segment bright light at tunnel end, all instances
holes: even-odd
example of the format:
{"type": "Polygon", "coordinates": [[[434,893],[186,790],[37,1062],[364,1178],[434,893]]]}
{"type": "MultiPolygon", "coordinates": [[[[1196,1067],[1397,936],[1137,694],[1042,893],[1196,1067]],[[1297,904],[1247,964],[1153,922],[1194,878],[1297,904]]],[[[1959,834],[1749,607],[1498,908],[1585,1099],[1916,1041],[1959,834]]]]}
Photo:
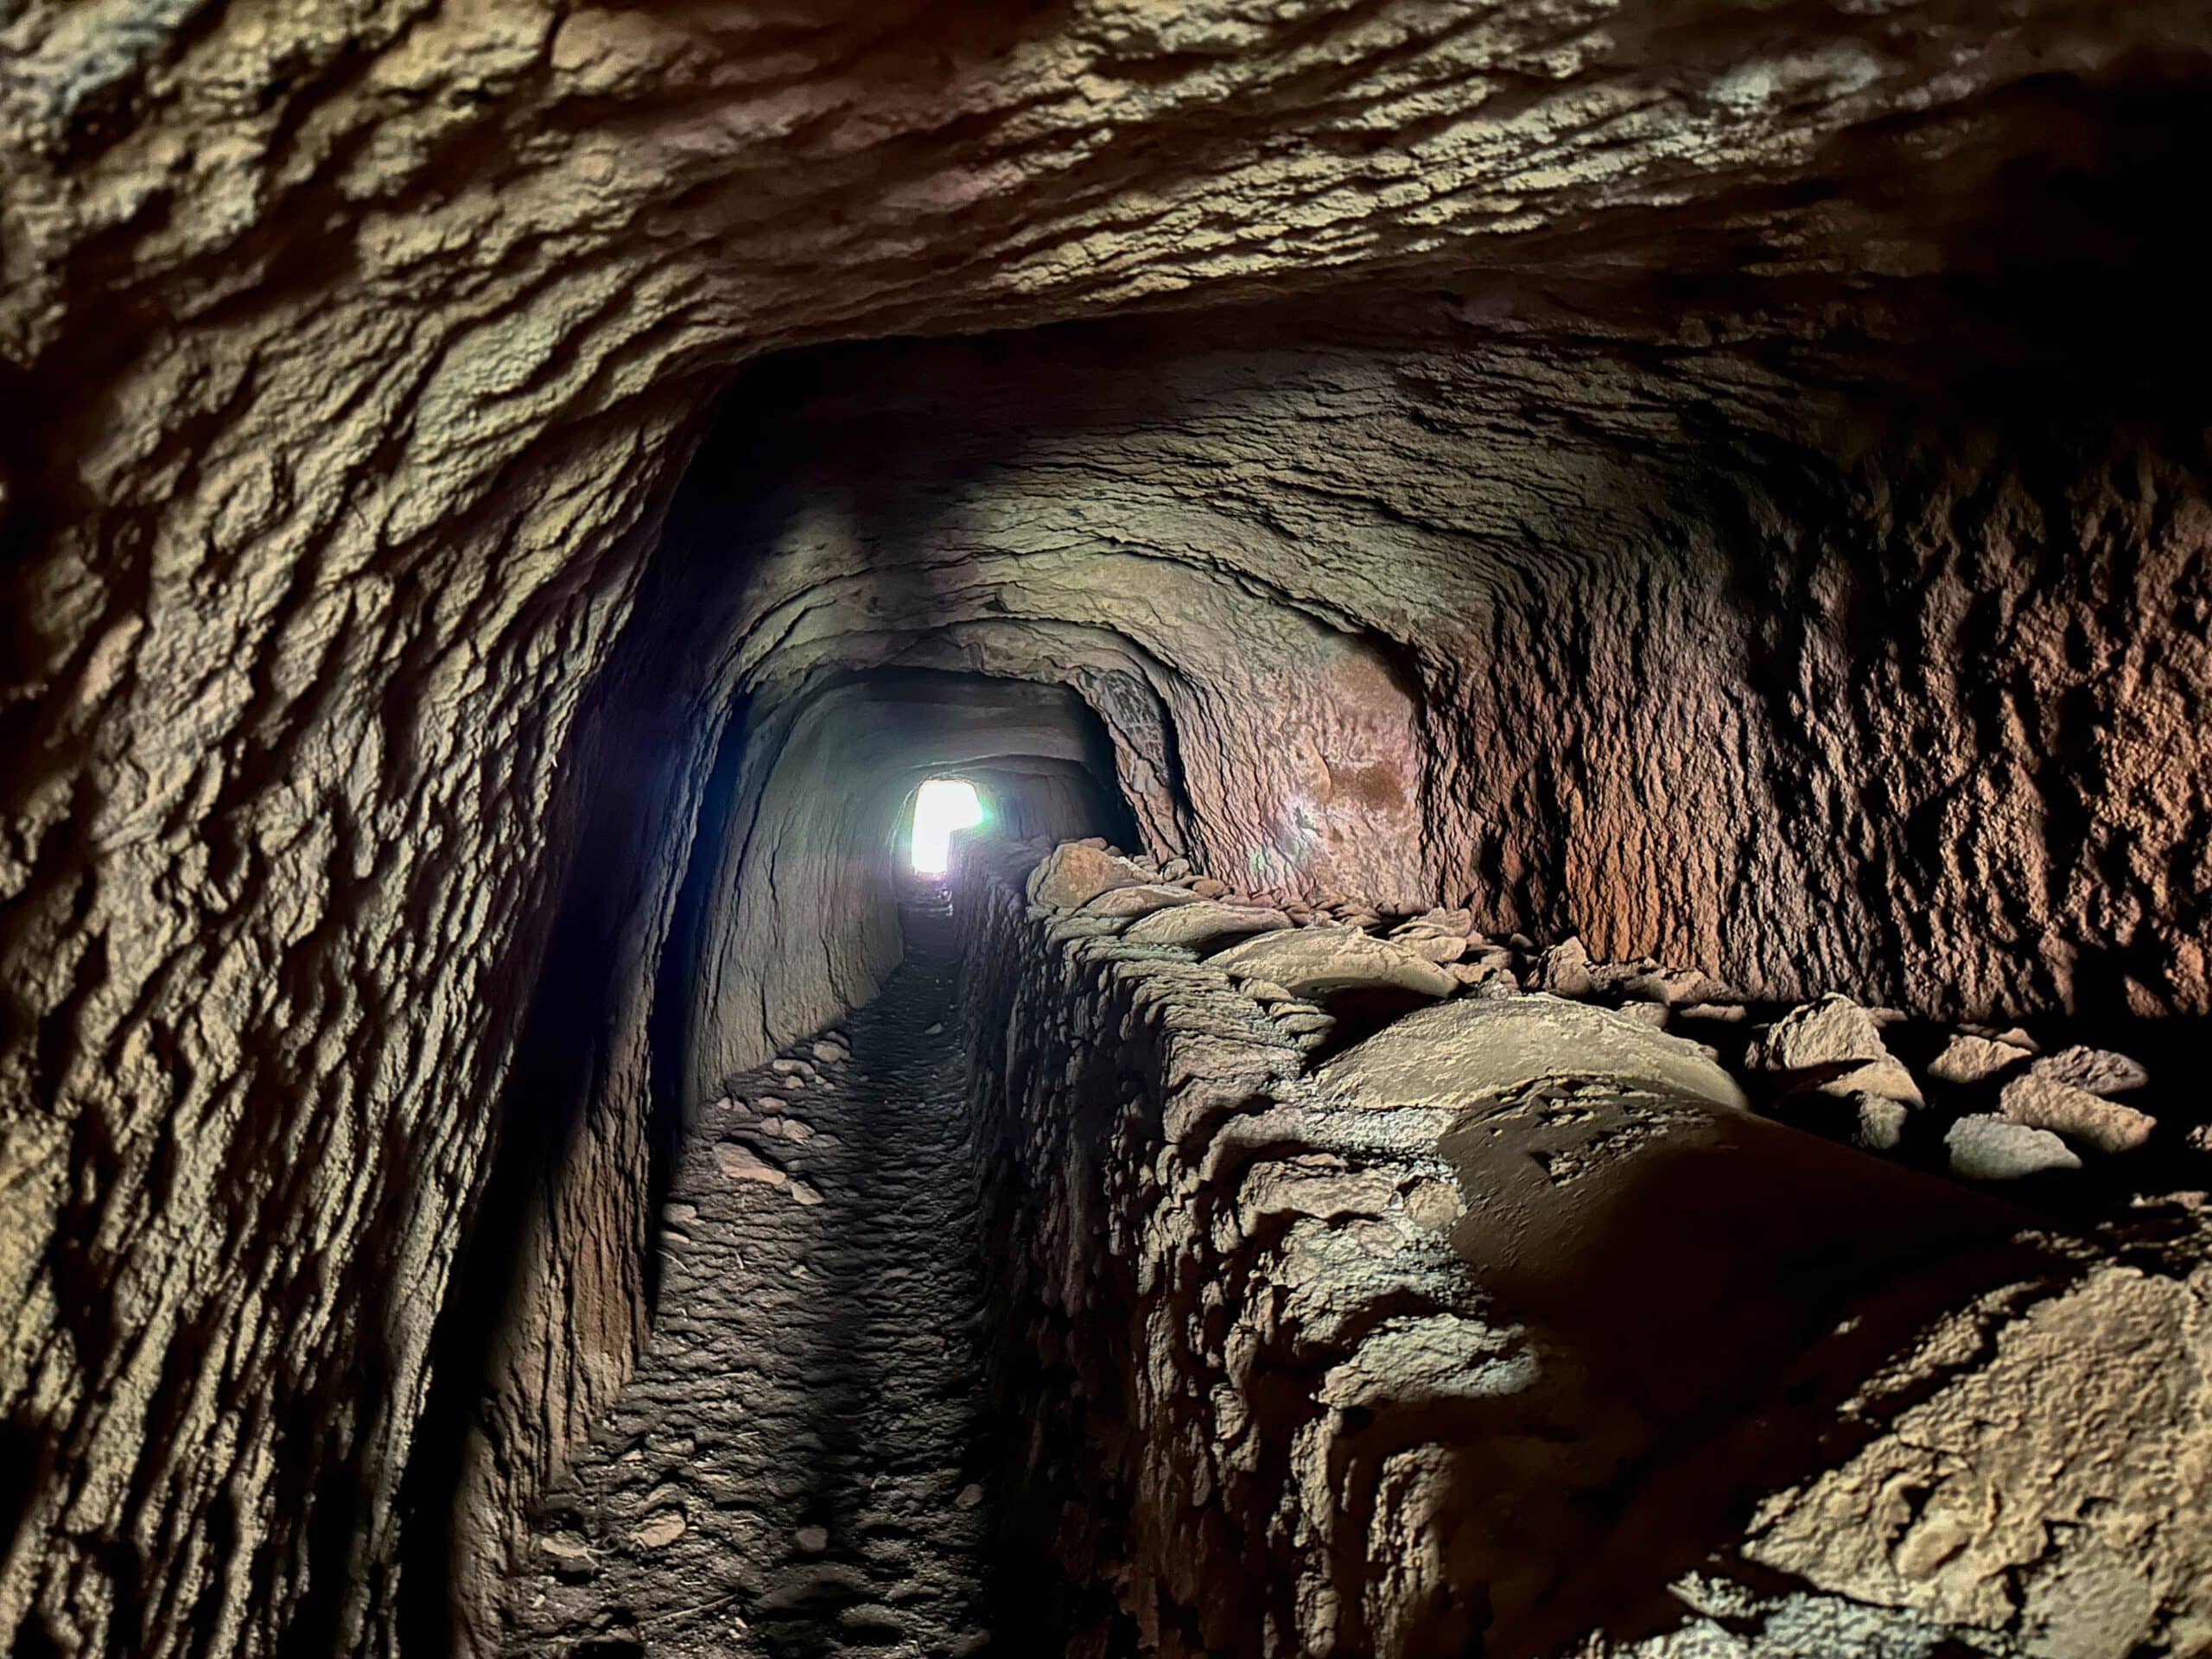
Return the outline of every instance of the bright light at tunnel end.
{"type": "Polygon", "coordinates": [[[918,875],[942,876],[949,866],[950,836],[954,832],[976,828],[984,822],[983,808],[972,785],[959,779],[934,779],[923,782],[916,797],[912,837],[912,868],[918,875]]]}

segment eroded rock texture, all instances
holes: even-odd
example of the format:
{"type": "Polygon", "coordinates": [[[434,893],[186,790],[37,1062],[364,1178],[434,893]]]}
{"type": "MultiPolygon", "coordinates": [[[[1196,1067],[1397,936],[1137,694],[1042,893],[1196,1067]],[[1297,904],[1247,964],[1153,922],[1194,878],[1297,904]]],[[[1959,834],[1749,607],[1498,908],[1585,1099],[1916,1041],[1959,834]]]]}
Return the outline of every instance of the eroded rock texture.
{"type": "Polygon", "coordinates": [[[1752,1115],[1738,1084],[1694,1043],[1591,1002],[1476,990],[1389,1022],[1314,1069],[1307,1057],[1327,1013],[1239,978],[1236,956],[1133,940],[1130,918],[1052,900],[1047,869],[975,860],[963,887],[969,1020],[993,1262],[1007,1323],[1001,1387],[1030,1429],[1023,1471],[1034,1530],[1086,1599],[1071,1605],[1067,1650],[1080,1654],[1738,1656],[2186,1653],[2209,1641],[2204,1211],[2201,1193],[2078,1237],[2024,1232],[2022,1214],[1752,1115]]]}
{"type": "Polygon", "coordinates": [[[526,1498],[627,1374],[647,1323],[650,1212],[690,1082],[753,1062],[874,988],[891,951],[874,855],[916,776],[988,761],[1029,831],[1102,829],[1287,896],[1476,901],[1488,919],[1657,955],[1781,994],[1840,987],[1936,1011],[2205,1013],[2207,588],[2201,315],[2177,211],[2201,177],[2202,9],[2031,4],[1990,21],[1933,11],[1329,3],[569,10],[522,1],[185,8],[27,2],[0,14],[0,506],[8,547],[0,747],[1,1408],[19,1521],[0,1573],[0,1639],[31,1651],[268,1653],[444,1641],[449,1599],[477,1644],[526,1498]],[[949,673],[1028,683],[917,696],[949,673]]]}

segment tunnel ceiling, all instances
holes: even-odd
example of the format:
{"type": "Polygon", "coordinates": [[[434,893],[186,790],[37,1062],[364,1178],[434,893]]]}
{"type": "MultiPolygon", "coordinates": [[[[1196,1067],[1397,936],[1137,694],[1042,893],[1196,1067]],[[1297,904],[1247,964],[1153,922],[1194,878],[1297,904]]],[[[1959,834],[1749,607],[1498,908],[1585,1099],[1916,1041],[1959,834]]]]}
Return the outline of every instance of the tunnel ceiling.
{"type": "Polygon", "coordinates": [[[879,855],[909,772],[988,751],[1041,833],[1103,828],[1258,887],[1481,905],[1484,922],[1666,957],[1778,995],[1837,985],[1942,1013],[2205,1014],[2212,815],[2201,743],[2212,694],[2202,306],[2183,246],[2202,173],[2203,8],[2031,3],[1993,21],[1923,6],[1002,3],[571,9],[521,0],[178,6],[26,1],[0,13],[1,918],[4,1408],[34,1473],[22,1541],[0,1576],[0,1637],[130,1649],[124,1602],[203,1607],[211,1650],[366,1641],[449,1591],[474,1612],[521,1498],[620,1382],[639,1338],[652,1103],[702,1081],[690,1044],[747,1063],[866,991],[887,950],[881,862],[776,901],[747,866],[842,802],[879,855]],[[468,1557],[435,1573],[449,1471],[468,1557]]]}

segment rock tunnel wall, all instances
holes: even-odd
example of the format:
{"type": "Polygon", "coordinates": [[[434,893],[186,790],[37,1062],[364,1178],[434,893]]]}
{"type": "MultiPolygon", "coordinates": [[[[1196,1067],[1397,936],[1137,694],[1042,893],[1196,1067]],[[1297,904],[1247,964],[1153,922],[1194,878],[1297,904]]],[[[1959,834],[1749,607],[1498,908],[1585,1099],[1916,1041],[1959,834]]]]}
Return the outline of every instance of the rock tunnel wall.
{"type": "Polygon", "coordinates": [[[744,779],[710,880],[699,963],[683,976],[695,987],[683,1048],[685,1101],[709,1098],[721,1079],[752,1068],[795,1036],[817,1029],[869,999],[903,951],[897,902],[912,883],[898,855],[917,785],[929,774],[957,774],[980,781],[1001,819],[1034,825],[1030,833],[1067,834],[1122,822],[1094,779],[1104,741],[1095,716],[1072,695],[1055,687],[970,682],[912,672],[830,689],[793,707],[787,730],[755,731],[750,751],[766,758],[744,779]]]}
{"type": "Polygon", "coordinates": [[[1660,320],[1618,291],[1580,300],[1608,320],[1561,339],[1552,299],[1493,296],[1479,327],[1447,296],[1370,293],[1358,308],[1254,315],[1233,340],[1215,321],[1109,324],[1014,342],[935,343],[828,363],[804,410],[798,474],[817,510],[768,550],[764,586],[811,596],[810,629],[780,638],[798,655],[910,639],[919,613],[997,671],[1035,674],[1038,656],[1098,664],[1142,696],[1096,701],[1123,753],[1120,780],[1149,838],[1253,887],[1473,904],[1495,930],[1583,935],[1604,955],[1656,954],[1779,997],[1837,988],[1936,1014],[2212,1012],[2202,946],[2212,899],[2201,730],[2212,701],[2212,525],[2202,442],[2167,430],[2080,423],[2057,388],[2006,378],[1936,395],[1943,309],[1892,296],[1887,350],[1834,338],[1779,284],[1758,337],[1716,287],[1660,320]]]}
{"type": "MultiPolygon", "coordinates": [[[[502,1578],[532,1499],[563,1452],[613,1401],[646,1337],[654,1291],[650,1235],[669,1160],[691,1116],[732,1076],[868,999],[902,950],[897,904],[912,883],[897,861],[903,813],[922,777],[946,772],[977,780],[1009,829],[1046,837],[1127,824],[1093,778],[1101,737],[1071,702],[1044,688],[978,685],[911,672],[813,687],[779,706],[757,700],[722,727],[723,755],[702,774],[697,734],[712,722],[673,698],[663,712],[611,702],[594,728],[614,733],[620,756],[584,775],[595,780],[584,840],[505,1110],[506,1135],[444,1331],[444,1395],[432,1400],[407,1612],[410,1642],[437,1649],[456,1638],[475,1652],[495,1649],[502,1578]]],[[[651,633],[627,660],[655,663],[645,696],[685,671],[688,652],[651,633]]]]}
{"type": "MultiPolygon", "coordinates": [[[[2202,174],[2181,110],[2205,77],[2197,7],[2036,5],[1994,27],[1907,10],[1796,13],[1772,31],[1719,7],[1637,19],[1579,6],[810,7],[567,11],[537,0],[151,10],[28,1],[0,20],[0,501],[6,659],[0,702],[1,1415],[17,1527],[0,1571],[0,1642],[142,1655],[388,1648],[407,1595],[441,1613],[452,1470],[476,1560],[625,1370],[648,1317],[652,1152],[682,1116],[693,963],[720,974],[722,1053],[868,982],[883,926],[857,911],[813,925],[791,970],[731,941],[770,921],[721,836],[810,702],[853,672],[959,672],[1069,685],[1098,718],[1144,843],[1251,879],[1486,906],[1776,986],[1838,982],[1989,1009],[2094,1001],[2203,1012],[2202,419],[2172,389],[2205,384],[2183,200],[2202,174]],[[1291,295],[1303,306],[1228,342],[1215,321],[1015,347],[1058,391],[1042,410],[944,346],[851,357],[842,397],[880,374],[888,487],[805,445],[849,429],[810,347],[1291,295]],[[1939,386],[1966,337],[2017,371],[1985,400],[2004,421],[1870,450],[1802,424],[1836,380],[1891,387],[1910,359],[1939,386]],[[1956,626],[1861,656],[1870,572],[1956,626]],[[1072,379],[1154,344],[1176,360],[1142,399],[1124,363],[1086,429],[1072,379]],[[2116,283],[1992,285],[2056,246],[2123,274],[2116,283]],[[1787,487],[1668,492],[1745,449],[1787,487]],[[753,461],[696,512],[677,493],[692,454],[753,461]],[[1975,739],[1966,761],[1897,766],[1963,709],[1975,739]],[[960,420],[899,363],[950,370],[982,401],[960,420]],[[1007,464],[932,469],[918,421],[1007,464]],[[1660,273],[1753,274],[1710,305],[1660,273]],[[2055,441],[2027,410],[2078,407],[2088,435],[2055,441]],[[1411,350],[1338,327],[1365,310],[1411,350]],[[708,440],[717,398],[741,441],[708,440]]],[[[794,872],[791,890],[843,899],[866,886],[794,872]]]]}
{"type": "MultiPolygon", "coordinates": [[[[1170,320],[1063,329],[1042,338],[828,353],[775,378],[793,401],[749,494],[683,517],[619,662],[640,683],[605,715],[612,747],[667,757],[653,790],[618,791],[591,869],[661,871],[632,892],[614,1059],[573,1108],[591,1160],[556,1161],[571,1221],[527,1248],[545,1265],[475,1469],[511,1471],[467,1506],[489,1549],[536,1478],[618,1384],[645,1319],[643,1152],[654,1119],[867,997],[897,951],[889,850],[901,791],[931,766],[1009,765],[1009,804],[1056,779],[1039,833],[1115,828],[1287,894],[1351,890],[1385,903],[1470,898],[1492,930],[1585,935],[1603,956],[1656,955],[1775,995],[1839,987],[1936,1013],[2202,1013],[2207,835],[2201,733],[2212,689],[2203,620],[2212,570],[2201,459],[2171,433],[2075,428],[2044,408],[1934,421],[1919,401],[1872,402],[1883,353],[1787,364],[1710,343],[1733,326],[1717,293],[1671,332],[1529,344],[1510,315],[1476,330],[1461,299],[1376,294],[1358,325],[1306,307],[1252,314],[1236,332],[1170,320]],[[641,825],[689,823],[718,741],[735,756],[710,820],[644,845],[641,825]],[[702,896],[691,936],[664,959],[685,861],[702,896]],[[665,1074],[653,1083],[647,1009],[668,995],[665,1074]],[[543,1332],[588,1332],[550,1365],[543,1332]]],[[[570,774],[588,798],[608,793],[597,762],[570,774]]]]}
{"type": "Polygon", "coordinates": [[[1001,1329],[1001,1384],[1023,1431],[1027,1482],[1006,1523],[1069,1583],[1068,1653],[1245,1656],[1993,1654],[2044,1656],[2189,1649],[2212,1637],[2201,1563],[2212,1525],[2200,1480],[2212,1451],[2212,1347],[2201,1197],[2093,1236],[2037,1233],[2024,1215],[1747,1114],[1733,1083],[1691,1044],[1580,1004],[1525,996],[1434,1004],[1330,1055],[1327,1013],[1210,952],[1268,922],[1265,907],[1190,901],[1191,882],[1077,847],[1035,867],[1035,847],[972,850],[957,880],[981,1176],[1001,1329]]]}
{"type": "MultiPolygon", "coordinates": [[[[576,494],[556,469],[528,486],[549,548],[565,510],[635,512],[634,532],[598,563],[472,564],[449,550],[362,580],[410,595],[389,653],[314,621],[335,600],[309,578],[288,667],[264,745],[269,828],[209,774],[161,834],[30,858],[7,925],[27,1032],[11,1098],[56,1102],[10,1130],[11,1395],[36,1496],[0,1611],[54,1630],[254,1651],[288,1630],[378,1630],[392,1618],[400,1470],[466,1467],[462,1563],[420,1544],[413,1592],[458,1569],[480,1625],[492,1569],[535,1483],[619,1386],[647,1321],[652,1147],[712,1079],[864,996],[893,947],[881,868],[897,788],[849,798],[858,817],[811,815],[842,783],[835,710],[868,699],[852,677],[977,676],[1028,687],[999,706],[1010,777],[1065,766],[1047,834],[1127,811],[1145,844],[1287,893],[1344,889],[1389,902],[1473,898],[1491,928],[1582,933],[1609,956],[1648,951],[1781,995],[1836,985],[1938,1011],[2203,1011],[2207,542],[2202,454],[2170,429],[2093,430],[2014,413],[1947,428],[1866,401],[1880,350],[1840,363],[1702,341],[1738,311],[1570,340],[1552,299],[1387,290],[1357,325],[1309,307],[1254,314],[1235,328],[1167,320],[823,355],[772,382],[753,423],[789,427],[741,499],[661,515],[636,472],[576,494]],[[200,870],[240,906],[234,948],[215,950],[176,881],[200,870]],[[456,1401],[426,1406],[429,1329],[438,1319],[494,1347],[446,1368],[456,1401]],[[143,1569],[126,1595],[91,1563],[126,1535],[143,1569]],[[142,1231],[152,1202],[160,1236],[211,1240],[204,1268],[142,1231]],[[834,821],[861,859],[817,860],[810,838],[834,821]],[[90,956],[108,901],[134,918],[90,956]],[[210,1622],[187,1630],[159,1611],[188,1602],[210,1622]]],[[[131,777],[164,775],[186,716],[156,713],[131,777]]],[[[162,638],[191,662],[244,660],[206,632],[162,638]]]]}
{"type": "MultiPolygon", "coordinates": [[[[1076,1571],[1089,1623],[1068,1651],[1107,1653],[1107,1631],[1134,1624],[1151,1652],[1241,1651],[1265,1629],[1275,1650],[1363,1651],[1360,1635],[1400,1610],[1336,1604],[1340,1582],[1381,1566],[1376,1593],[1402,1563],[1372,1560],[1408,1522],[1402,1493],[1377,1503],[1371,1486],[1340,1512],[1328,1467],[1344,1412],[1369,1408],[1355,1357],[1363,1339],[1432,1343],[1445,1369],[1508,1376],[1524,1357],[1516,1334],[1479,1324],[1439,1234],[1458,1206],[1433,1151],[1377,1144],[1376,1124],[1332,1122],[1301,1080],[1300,1051],[1257,1003],[1185,952],[1126,946],[1025,899],[1026,862],[992,865],[963,859],[957,889],[966,970],[963,991],[987,1211],[987,1257],[1000,1266],[1008,1399],[1032,1402],[1028,1457],[1037,1508],[1008,1523],[1051,1539],[1051,1559],[1076,1571]],[[1280,1406],[1326,1378],[1336,1402],[1282,1417],[1280,1406]],[[1263,1306],[1277,1285],[1301,1297],[1296,1311],[1263,1306]]],[[[1384,1408],[1370,1444],[1421,1443],[1420,1412],[1384,1408]]]]}

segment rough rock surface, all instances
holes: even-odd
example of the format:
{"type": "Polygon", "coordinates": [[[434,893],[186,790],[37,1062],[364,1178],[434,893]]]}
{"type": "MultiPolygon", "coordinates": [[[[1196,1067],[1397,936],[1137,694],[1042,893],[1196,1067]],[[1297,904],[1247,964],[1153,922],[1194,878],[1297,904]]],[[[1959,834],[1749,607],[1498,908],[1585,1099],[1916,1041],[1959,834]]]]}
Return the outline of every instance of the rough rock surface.
{"type": "Polygon", "coordinates": [[[977,766],[1051,834],[1096,830],[1306,898],[1332,884],[1379,905],[1480,899],[1486,920],[1678,962],[1776,995],[1837,985],[1931,1010],[2208,1012],[2208,514],[2200,304],[2180,201],[2201,179],[2202,21],[2192,4],[1793,9],[1752,29],[1733,10],[1322,3],[563,10],[545,0],[192,6],[22,0],[0,17],[0,610],[8,627],[0,695],[0,1411],[30,1490],[0,1581],[0,1646],[167,1654],[381,1649],[458,1599],[468,1641],[527,1496],[618,1389],[645,1329],[650,1196],[672,1104],[867,998],[898,955],[883,859],[915,766],[977,766]],[[974,720],[886,715],[928,675],[1036,683],[1014,750],[972,744],[974,720]]]}
{"type": "Polygon", "coordinates": [[[2107,1154],[2132,1151],[2145,1143],[2156,1126],[2156,1120],[2133,1108],[2111,1102],[2043,1073],[2032,1073],[2006,1084],[2000,1096],[2000,1112],[2007,1120],[2056,1133],[2107,1154]]]}
{"type": "Polygon", "coordinates": [[[994,1631],[988,1580],[999,1442],[985,1412],[978,1320],[982,1287],[969,1180],[964,1063],[952,1034],[923,1035],[951,1008],[955,978],[946,919],[910,917],[911,955],[850,1025],[850,1063],[836,1084],[791,1103],[814,1131],[801,1148],[761,1141],[822,1195],[813,1209],[726,1166],[728,1117],[709,1107],[682,1155],[659,1227],[665,1270],[653,1335],[637,1371],[547,1498],[531,1531],[536,1550],[510,1588],[508,1653],[561,1658],[581,1652],[641,1651],[681,1658],[875,1650],[955,1655],[981,1650],[994,1631]]]}
{"type": "Polygon", "coordinates": [[[1418,1106],[1449,1111],[1464,1110],[1543,1082],[1602,1079],[1614,1084],[1704,1103],[1714,1111],[1742,1110],[1747,1104],[1743,1090],[1728,1074],[1693,1045],[1594,1006],[1536,994],[1504,1001],[1456,1001],[1408,1015],[1321,1068],[1317,1080],[1325,1092],[1355,1096],[1371,1107],[1418,1106]]]}
{"type": "Polygon", "coordinates": [[[1961,1116],[1945,1133],[1952,1171],[1965,1179],[1978,1180],[2012,1180],[2050,1170],[2080,1168],[2081,1160],[2057,1135],[2048,1129],[1994,1115],[1980,1114],[1961,1116]]]}
{"type": "MultiPolygon", "coordinates": [[[[1022,866],[982,861],[963,875],[964,1019],[973,1059],[1001,1389],[1035,1424],[1007,1495],[1015,1524],[1066,1578],[1065,1650],[1197,1656],[1515,1651],[1610,1659],[1795,1659],[1837,1653],[2098,1659],[2202,1643],[2212,1332],[2202,1313],[2208,1221],[2200,1205],[2171,1205],[2105,1242],[2018,1237],[2020,1213],[1755,1116],[1696,1047],[1605,1011],[1537,996],[1458,1001],[1404,1017],[1314,1070],[1279,1028],[1283,1002],[1189,953],[1065,926],[1022,896],[1022,866]],[[2107,1366],[2112,1408],[2076,1414],[2075,1367],[2107,1366]]],[[[1991,1118],[2008,1135],[2056,1138],[1991,1118]]]]}
{"type": "Polygon", "coordinates": [[[2212,1643],[2212,1583],[2203,1552],[2212,1518],[2212,1401],[2205,1368],[2212,1346],[2204,1267],[2185,1275],[2102,1263],[2070,1287],[2039,1287],[2026,1298],[1979,1307],[1941,1325],[1853,1406],[1853,1414],[1880,1419],[1885,1432],[1863,1452],[1811,1482],[1770,1498],[1751,1526],[1745,1557],[1855,1604],[1908,1608],[1929,1621],[2000,1636],[1991,1646],[2044,1658],[2196,1650],[2212,1643]],[[1936,1391],[1889,1416],[1883,1395],[1917,1393],[1936,1380],[1936,1391]]]}
{"type": "Polygon", "coordinates": [[[1294,996],[1311,1000],[1344,991],[1402,991],[1418,995],[1446,996],[1457,989],[1457,982],[1424,957],[1409,950],[1349,926],[1330,925],[1266,933],[1230,946],[1207,958],[1207,964],[1240,980],[1256,980],[1280,986],[1294,996]]]}
{"type": "Polygon", "coordinates": [[[1200,899],[1192,904],[1144,917],[1128,928],[1122,937],[1132,943],[1170,944],[1202,948],[1223,940],[1290,927],[1290,918],[1281,911],[1268,906],[1226,904],[1200,899]]]}

